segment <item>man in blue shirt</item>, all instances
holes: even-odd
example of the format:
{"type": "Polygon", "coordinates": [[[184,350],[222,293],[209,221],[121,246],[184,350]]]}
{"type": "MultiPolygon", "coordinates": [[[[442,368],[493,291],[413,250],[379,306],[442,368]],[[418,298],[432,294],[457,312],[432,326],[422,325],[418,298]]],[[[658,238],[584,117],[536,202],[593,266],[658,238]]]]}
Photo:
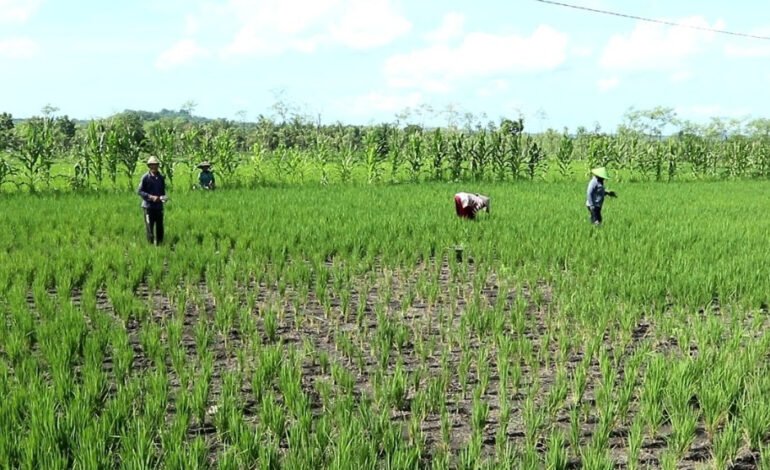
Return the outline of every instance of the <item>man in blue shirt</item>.
{"type": "Polygon", "coordinates": [[[595,225],[600,225],[602,222],[602,216],[601,212],[605,195],[611,197],[616,197],[615,191],[605,191],[604,182],[608,177],[606,169],[603,167],[591,169],[593,176],[588,185],[587,192],[587,197],[586,204],[590,214],[591,222],[595,225]]]}
{"type": "Polygon", "coordinates": [[[163,211],[163,205],[166,201],[165,180],[163,176],[159,171],[159,161],[155,156],[151,156],[147,162],[149,171],[142,176],[137,192],[142,199],[142,208],[143,208],[147,239],[151,243],[157,245],[162,243],[164,236],[163,211]]]}
{"type": "Polygon", "coordinates": [[[209,190],[213,190],[215,187],[215,180],[214,175],[212,171],[210,171],[210,164],[208,161],[204,161],[197,166],[202,171],[199,175],[199,184],[202,189],[209,190]]]}

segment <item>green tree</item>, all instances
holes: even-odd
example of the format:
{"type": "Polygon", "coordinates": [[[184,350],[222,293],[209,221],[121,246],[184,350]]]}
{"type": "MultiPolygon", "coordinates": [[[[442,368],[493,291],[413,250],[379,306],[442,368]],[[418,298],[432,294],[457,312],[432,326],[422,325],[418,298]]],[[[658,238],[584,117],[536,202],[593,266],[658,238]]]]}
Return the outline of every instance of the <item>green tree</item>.
{"type": "Polygon", "coordinates": [[[72,147],[76,134],[77,126],[74,120],[71,119],[66,115],[55,118],[55,124],[57,128],[57,135],[59,139],[59,144],[63,151],[69,151],[72,147]]]}
{"type": "Polygon", "coordinates": [[[664,135],[666,131],[671,131],[673,126],[677,124],[677,115],[673,108],[660,106],[647,110],[642,110],[630,109],[625,115],[626,124],[629,128],[640,132],[652,138],[660,139],[664,135]]]}
{"type": "MultiPolygon", "coordinates": [[[[764,118],[760,118],[749,121],[746,125],[746,128],[750,136],[760,138],[770,138],[770,119],[764,118]]],[[[0,121],[3,119],[0,117],[0,121]]],[[[0,128],[2,127],[0,124],[0,128]]]]}

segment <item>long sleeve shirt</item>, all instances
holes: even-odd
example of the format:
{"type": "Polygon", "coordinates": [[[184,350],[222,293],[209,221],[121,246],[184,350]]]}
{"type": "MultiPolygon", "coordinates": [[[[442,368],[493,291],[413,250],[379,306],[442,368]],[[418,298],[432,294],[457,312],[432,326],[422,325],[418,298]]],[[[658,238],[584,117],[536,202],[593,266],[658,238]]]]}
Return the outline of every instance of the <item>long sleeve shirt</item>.
{"type": "Polygon", "coordinates": [[[469,193],[463,192],[459,192],[455,196],[460,198],[461,202],[463,208],[472,207],[474,213],[490,206],[490,198],[485,196],[469,193]]]}
{"type": "Polygon", "coordinates": [[[202,188],[205,188],[210,186],[210,184],[215,182],[215,180],[213,172],[209,171],[204,171],[200,173],[199,178],[199,183],[202,188]]]}
{"type": "Polygon", "coordinates": [[[586,205],[589,207],[593,207],[600,208],[602,207],[605,195],[605,189],[603,183],[600,182],[597,177],[594,176],[590,181],[588,185],[587,192],[587,196],[586,205]]]}
{"type": "Polygon", "coordinates": [[[154,201],[150,201],[150,196],[165,196],[165,179],[160,173],[153,175],[149,172],[143,175],[138,186],[137,193],[142,199],[142,207],[152,209],[163,209],[163,204],[160,200],[154,201]]]}

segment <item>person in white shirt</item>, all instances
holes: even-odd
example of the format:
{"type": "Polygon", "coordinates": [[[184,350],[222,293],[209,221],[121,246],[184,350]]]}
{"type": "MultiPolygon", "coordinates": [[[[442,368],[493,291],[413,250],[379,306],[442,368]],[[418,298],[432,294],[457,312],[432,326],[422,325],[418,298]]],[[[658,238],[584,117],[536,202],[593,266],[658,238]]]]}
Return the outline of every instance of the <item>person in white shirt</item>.
{"type": "Polygon", "coordinates": [[[454,195],[454,199],[457,216],[463,218],[474,219],[477,212],[483,209],[488,213],[490,212],[490,206],[491,200],[489,197],[476,193],[461,192],[454,195]]]}

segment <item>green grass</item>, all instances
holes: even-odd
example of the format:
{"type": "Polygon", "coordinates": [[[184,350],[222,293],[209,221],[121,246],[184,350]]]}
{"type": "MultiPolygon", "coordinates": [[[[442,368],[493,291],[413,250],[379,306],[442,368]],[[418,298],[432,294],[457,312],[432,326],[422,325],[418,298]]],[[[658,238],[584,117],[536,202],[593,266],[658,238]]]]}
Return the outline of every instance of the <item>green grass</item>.
{"type": "Polygon", "coordinates": [[[412,468],[424,466],[471,468],[482,463],[508,469],[513,461],[561,469],[573,462],[599,468],[632,459],[631,467],[666,466],[706,459],[720,466],[746,458],[766,459],[768,444],[768,320],[770,225],[761,182],[616,183],[619,199],[606,201],[603,227],[591,227],[584,204],[585,183],[409,184],[390,186],[300,186],[197,192],[173,191],[166,212],[166,244],[155,248],[145,242],[138,197],[129,193],[5,195],[0,238],[0,429],[0,466],[12,468],[123,467],[315,467],[412,468]],[[454,216],[453,192],[475,190],[492,196],[492,213],[470,223],[454,216]],[[455,259],[456,245],[464,246],[464,262],[455,259]]]}

